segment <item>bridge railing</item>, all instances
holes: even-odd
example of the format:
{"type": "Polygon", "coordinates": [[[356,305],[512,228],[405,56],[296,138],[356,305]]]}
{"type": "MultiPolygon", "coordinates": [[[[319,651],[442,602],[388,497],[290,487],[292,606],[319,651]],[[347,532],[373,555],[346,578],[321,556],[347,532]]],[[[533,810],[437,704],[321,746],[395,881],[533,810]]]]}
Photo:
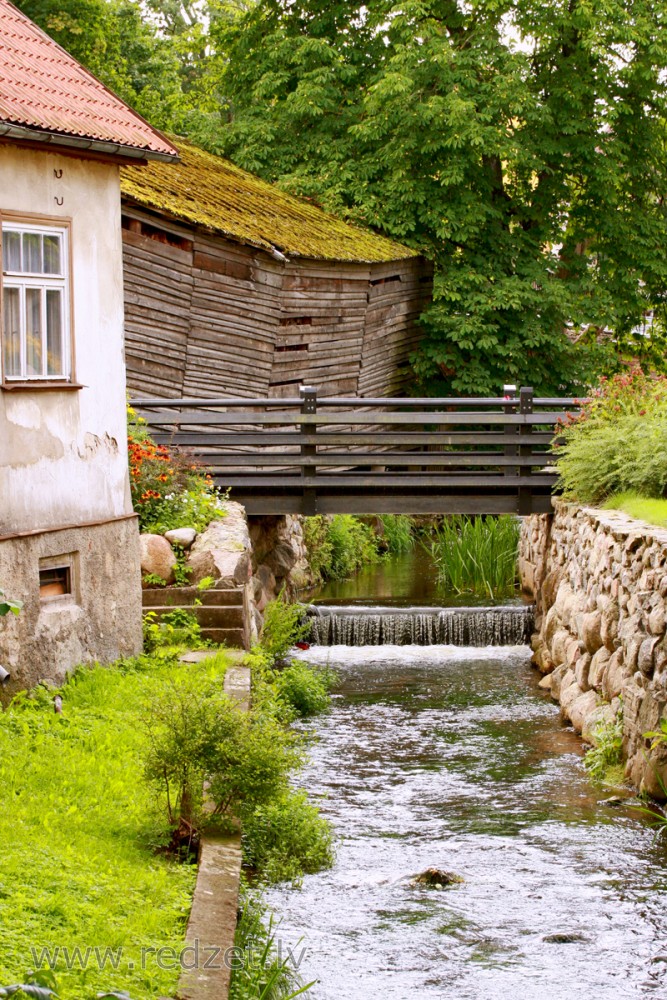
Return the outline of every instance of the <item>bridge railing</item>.
{"type": "Polygon", "coordinates": [[[522,514],[547,511],[557,481],[551,445],[558,422],[579,405],[574,398],[536,398],[529,387],[500,398],[377,398],[319,397],[314,387],[302,386],[298,397],[283,399],[195,398],[189,399],[136,399],[132,404],[145,418],[156,441],[187,451],[209,469],[218,485],[231,488],[232,496],[254,514],[301,513],[495,513],[514,512],[522,514]]]}

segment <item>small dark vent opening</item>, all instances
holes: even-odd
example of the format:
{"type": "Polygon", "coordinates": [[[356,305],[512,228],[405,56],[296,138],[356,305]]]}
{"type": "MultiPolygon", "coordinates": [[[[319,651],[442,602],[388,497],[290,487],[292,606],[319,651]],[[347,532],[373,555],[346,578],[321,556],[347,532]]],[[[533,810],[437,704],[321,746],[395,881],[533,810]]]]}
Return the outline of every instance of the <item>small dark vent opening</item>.
{"type": "Polygon", "coordinates": [[[402,280],[401,275],[392,275],[394,276],[382,277],[384,278],[371,279],[369,283],[371,286],[375,286],[395,282],[401,282],[402,280]]]}
{"type": "Polygon", "coordinates": [[[297,352],[308,351],[310,345],[306,344],[293,344],[291,345],[276,345],[275,350],[278,353],[293,352],[297,352]]]}
{"type": "Polygon", "coordinates": [[[302,316],[298,317],[291,317],[280,319],[279,324],[281,327],[292,326],[301,326],[312,325],[312,317],[308,316],[302,316]]]}
{"type": "Polygon", "coordinates": [[[154,241],[183,250],[187,252],[192,252],[193,248],[193,243],[192,241],[149,224],[123,215],[122,220],[122,228],[134,232],[138,233],[154,241]]]}

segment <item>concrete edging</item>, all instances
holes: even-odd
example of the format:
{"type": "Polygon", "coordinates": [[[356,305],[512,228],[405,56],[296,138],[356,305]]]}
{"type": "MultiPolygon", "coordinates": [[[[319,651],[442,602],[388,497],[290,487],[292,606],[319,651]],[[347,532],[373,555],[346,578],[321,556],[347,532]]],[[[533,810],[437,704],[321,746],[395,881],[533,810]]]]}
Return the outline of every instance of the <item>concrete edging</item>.
{"type": "MultiPolygon", "coordinates": [[[[201,838],[198,872],[192,907],[188,924],[183,966],[177,992],[178,1000],[226,1000],[229,990],[236,926],[242,857],[240,833],[225,837],[212,835],[201,838]]],[[[227,669],[224,681],[224,692],[246,712],[250,707],[251,673],[249,668],[234,666],[227,669]]]]}

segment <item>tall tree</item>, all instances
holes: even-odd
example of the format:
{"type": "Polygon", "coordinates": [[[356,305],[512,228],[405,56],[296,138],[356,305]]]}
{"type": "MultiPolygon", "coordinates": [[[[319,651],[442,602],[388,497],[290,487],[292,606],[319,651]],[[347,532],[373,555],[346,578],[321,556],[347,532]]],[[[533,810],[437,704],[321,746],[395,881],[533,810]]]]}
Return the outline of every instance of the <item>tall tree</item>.
{"type": "Polygon", "coordinates": [[[550,393],[586,383],[600,333],[611,331],[617,349],[646,343],[632,332],[651,308],[659,315],[667,300],[666,101],[661,75],[667,66],[667,10],[663,0],[424,0],[380,0],[368,6],[333,0],[261,0],[236,25],[212,28],[217,47],[230,55],[224,90],[229,103],[229,122],[213,142],[241,165],[421,249],[435,261],[435,301],[424,317],[424,337],[413,363],[422,391],[495,393],[508,378],[550,393]]]}

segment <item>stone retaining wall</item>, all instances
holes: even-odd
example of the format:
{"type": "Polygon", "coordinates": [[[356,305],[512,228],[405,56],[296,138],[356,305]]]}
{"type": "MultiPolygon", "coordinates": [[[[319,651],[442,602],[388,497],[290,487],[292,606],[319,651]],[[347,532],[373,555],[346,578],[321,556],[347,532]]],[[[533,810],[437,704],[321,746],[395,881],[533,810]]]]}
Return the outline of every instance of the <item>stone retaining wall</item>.
{"type": "Polygon", "coordinates": [[[626,774],[634,785],[661,799],[667,797],[667,753],[663,748],[652,751],[644,733],[658,728],[660,719],[667,716],[667,530],[655,528],[620,513],[556,502],[554,515],[537,515],[524,519],[520,547],[520,570],[523,589],[537,600],[536,632],[533,637],[534,663],[545,676],[543,684],[560,704],[564,716],[587,741],[594,742],[596,729],[601,722],[612,721],[620,709],[623,713],[626,774]]]}

